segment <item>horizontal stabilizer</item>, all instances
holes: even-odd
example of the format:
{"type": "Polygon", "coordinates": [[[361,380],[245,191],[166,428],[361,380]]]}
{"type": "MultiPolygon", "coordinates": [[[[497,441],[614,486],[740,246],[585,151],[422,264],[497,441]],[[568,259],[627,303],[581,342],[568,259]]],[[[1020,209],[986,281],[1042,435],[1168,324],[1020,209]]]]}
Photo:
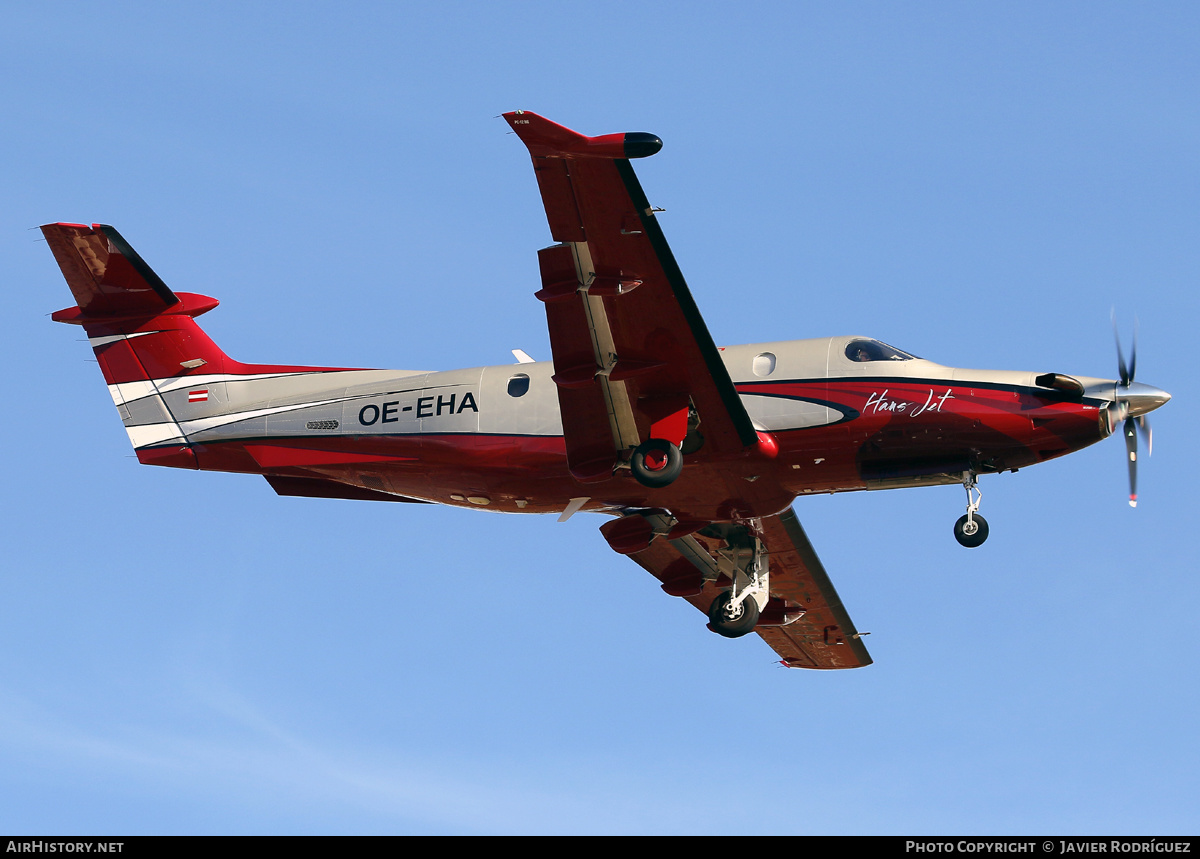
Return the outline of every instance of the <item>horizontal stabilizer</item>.
{"type": "Polygon", "coordinates": [[[318,478],[263,475],[279,496],[309,497],[358,500],[421,503],[430,503],[424,501],[329,480],[318,478]]]}

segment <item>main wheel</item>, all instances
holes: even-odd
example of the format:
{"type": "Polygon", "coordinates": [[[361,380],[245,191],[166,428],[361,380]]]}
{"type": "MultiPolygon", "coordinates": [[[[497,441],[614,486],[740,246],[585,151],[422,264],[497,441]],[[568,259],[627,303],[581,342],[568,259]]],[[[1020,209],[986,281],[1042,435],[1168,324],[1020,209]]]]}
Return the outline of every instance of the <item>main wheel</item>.
{"type": "Polygon", "coordinates": [[[720,635],[729,638],[737,638],[752,632],[758,620],[760,612],[757,602],[752,598],[745,599],[736,607],[731,608],[732,596],[731,591],[724,591],[713,601],[708,613],[712,629],[720,635]]]}
{"type": "Polygon", "coordinates": [[[630,461],[631,471],[640,484],[649,488],[661,488],[669,485],[675,481],[681,473],[683,465],[683,457],[679,448],[671,442],[659,439],[650,439],[639,445],[634,451],[630,461]]]}
{"type": "Polygon", "coordinates": [[[958,519],[954,526],[954,534],[956,539],[962,546],[971,548],[980,546],[988,537],[989,530],[987,521],[977,513],[973,515],[973,522],[969,522],[968,516],[964,515],[958,519]]]}

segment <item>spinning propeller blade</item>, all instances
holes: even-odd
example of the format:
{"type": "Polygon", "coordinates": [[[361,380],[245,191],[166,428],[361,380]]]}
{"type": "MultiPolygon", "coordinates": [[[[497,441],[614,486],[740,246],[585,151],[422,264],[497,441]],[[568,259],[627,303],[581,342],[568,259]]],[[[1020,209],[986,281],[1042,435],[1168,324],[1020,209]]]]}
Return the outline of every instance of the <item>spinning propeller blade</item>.
{"type": "Polygon", "coordinates": [[[1136,485],[1137,481],[1137,438],[1135,428],[1136,422],[1134,418],[1127,418],[1124,422],[1124,433],[1128,459],[1130,490],[1129,503],[1131,507],[1136,507],[1137,503],[1136,485]]]}
{"type": "Polygon", "coordinates": [[[1138,325],[1136,319],[1129,363],[1125,362],[1114,312],[1113,317],[1113,327],[1118,359],[1119,380],[1114,389],[1114,401],[1108,405],[1109,425],[1114,428],[1118,423],[1122,423],[1127,453],[1130,489],[1129,503],[1132,508],[1137,506],[1137,437],[1139,433],[1145,438],[1148,456],[1152,451],[1152,431],[1146,414],[1169,400],[1171,396],[1160,389],[1135,382],[1138,325]]]}
{"type": "Polygon", "coordinates": [[[1119,379],[1122,386],[1127,386],[1132,379],[1132,374],[1128,371],[1121,346],[1117,324],[1114,311],[1112,317],[1112,322],[1118,358],[1119,379]]]}
{"type": "Polygon", "coordinates": [[[1152,430],[1148,418],[1143,415],[1137,418],[1137,425],[1139,430],[1145,439],[1147,447],[1147,456],[1152,455],[1152,430]]]}

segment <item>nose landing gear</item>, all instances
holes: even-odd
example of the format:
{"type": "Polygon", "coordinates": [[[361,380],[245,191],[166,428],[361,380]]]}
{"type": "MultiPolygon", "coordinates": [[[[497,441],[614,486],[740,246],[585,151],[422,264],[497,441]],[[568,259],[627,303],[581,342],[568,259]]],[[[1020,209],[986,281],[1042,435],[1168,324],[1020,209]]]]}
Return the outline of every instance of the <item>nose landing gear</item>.
{"type": "Polygon", "coordinates": [[[959,518],[954,526],[954,537],[964,547],[972,548],[980,546],[987,538],[989,531],[988,525],[985,519],[977,513],[981,502],[982,493],[978,488],[975,471],[964,471],[963,476],[963,484],[967,494],[968,505],[966,514],[959,518]]]}

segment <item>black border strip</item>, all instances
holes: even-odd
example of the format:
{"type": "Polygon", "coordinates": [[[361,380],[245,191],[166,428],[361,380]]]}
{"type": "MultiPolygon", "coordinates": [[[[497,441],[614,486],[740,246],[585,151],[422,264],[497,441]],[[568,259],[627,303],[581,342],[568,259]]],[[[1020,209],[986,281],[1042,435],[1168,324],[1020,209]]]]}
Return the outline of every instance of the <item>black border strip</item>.
{"type": "MultiPolygon", "coordinates": [[[[866,382],[888,384],[903,384],[907,383],[949,387],[975,388],[1026,393],[1043,398],[1063,402],[1084,402],[1090,404],[1102,404],[1110,401],[1101,397],[1080,396],[1052,389],[1008,383],[938,379],[933,378],[892,376],[870,377],[844,376],[838,377],[825,377],[736,382],[739,389],[755,386],[796,384],[834,384],[848,382],[866,382]]],[[[788,397],[792,395],[762,393],[757,391],[740,391],[748,395],[788,397]]],[[[792,397],[798,399],[805,399],[800,397],[792,397]]]]}
{"type": "MultiPolygon", "coordinates": [[[[281,441],[304,441],[314,439],[322,440],[354,438],[361,439],[426,438],[456,436],[473,436],[493,438],[525,438],[564,439],[563,435],[528,433],[491,433],[468,431],[456,432],[450,431],[402,433],[365,433],[343,432],[339,430],[323,434],[275,436],[252,436],[189,441],[190,445],[216,446],[230,444],[254,444],[281,441]]],[[[135,450],[146,450],[179,447],[184,444],[177,442],[151,445],[135,448],[135,450]]]]}

